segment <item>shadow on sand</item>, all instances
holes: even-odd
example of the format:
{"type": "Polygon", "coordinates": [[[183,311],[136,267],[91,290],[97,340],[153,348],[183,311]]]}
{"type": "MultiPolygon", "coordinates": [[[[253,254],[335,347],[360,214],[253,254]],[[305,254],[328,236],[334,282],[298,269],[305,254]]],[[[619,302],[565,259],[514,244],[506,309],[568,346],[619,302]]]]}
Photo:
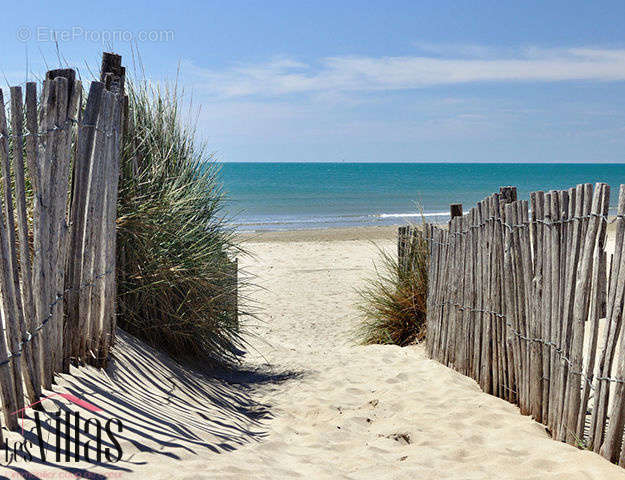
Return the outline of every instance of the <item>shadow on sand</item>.
{"type": "MultiPolygon", "coordinates": [[[[158,458],[175,460],[207,451],[218,453],[232,451],[245,444],[262,440],[266,435],[266,422],[272,418],[271,406],[256,400],[255,390],[264,385],[281,383],[302,376],[304,372],[262,370],[245,368],[214,371],[204,371],[196,366],[192,368],[181,364],[119,329],[111,362],[105,371],[88,367],[72,370],[70,375],[58,375],[55,391],[69,393],[98,407],[101,411],[93,412],[80,408],[59,396],[44,401],[46,422],[41,422],[47,462],[41,461],[32,410],[26,413],[24,434],[8,433],[15,441],[28,441],[32,443],[33,460],[26,463],[22,457],[8,464],[2,461],[6,469],[11,469],[10,478],[45,478],[50,470],[63,471],[68,476],[102,479],[130,472],[158,458]],[[80,448],[82,460],[77,464],[72,454],[70,461],[65,461],[66,431],[62,421],[59,435],[61,462],[56,461],[57,437],[54,416],[59,410],[63,420],[66,412],[81,412],[80,448]],[[85,433],[84,420],[98,418],[103,426],[112,417],[121,420],[123,428],[119,433],[113,428],[115,438],[120,442],[123,453],[120,461],[112,463],[106,460],[105,449],[115,452],[114,445],[105,431],[101,436],[101,461],[97,460],[97,433],[93,426],[85,433]],[[85,448],[91,461],[85,462],[85,448]]],[[[74,452],[75,430],[70,431],[70,451],[74,452]]]]}

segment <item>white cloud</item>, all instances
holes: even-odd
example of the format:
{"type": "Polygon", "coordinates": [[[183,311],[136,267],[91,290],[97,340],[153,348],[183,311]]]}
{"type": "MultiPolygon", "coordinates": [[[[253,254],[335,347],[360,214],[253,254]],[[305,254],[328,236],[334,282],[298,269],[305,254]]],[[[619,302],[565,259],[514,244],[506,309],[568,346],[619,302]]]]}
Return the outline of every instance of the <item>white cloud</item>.
{"type": "Polygon", "coordinates": [[[589,81],[625,81],[625,49],[572,48],[568,49],[553,49],[525,48],[513,54],[497,56],[486,48],[471,47],[460,50],[456,58],[437,58],[430,56],[377,57],[347,56],[325,58],[315,63],[306,63],[287,58],[274,59],[264,63],[236,66],[220,71],[201,68],[190,62],[184,62],[183,69],[186,77],[192,79],[193,87],[214,97],[227,98],[250,96],[272,97],[302,93],[388,91],[416,89],[432,86],[488,82],[528,82],[589,81]],[[467,51],[478,53],[474,58],[462,58],[467,51]],[[484,58],[490,52],[491,57],[484,58]]]}

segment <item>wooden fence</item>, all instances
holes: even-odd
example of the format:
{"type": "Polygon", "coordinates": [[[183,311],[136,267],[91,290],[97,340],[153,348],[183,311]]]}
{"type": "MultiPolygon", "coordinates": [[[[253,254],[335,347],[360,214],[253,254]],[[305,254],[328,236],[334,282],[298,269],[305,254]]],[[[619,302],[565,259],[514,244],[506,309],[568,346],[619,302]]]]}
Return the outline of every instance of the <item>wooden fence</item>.
{"type": "MultiPolygon", "coordinates": [[[[48,71],[39,94],[36,82],[27,82],[24,96],[21,86],[10,87],[10,126],[5,108],[0,108],[0,162],[2,166],[2,210],[0,225],[0,273],[1,309],[4,327],[0,332],[0,387],[5,424],[11,429],[18,429],[18,416],[14,413],[25,406],[24,392],[31,404],[41,398],[42,388],[51,388],[55,372],[68,372],[70,363],[88,363],[101,366],[107,357],[115,326],[115,234],[117,191],[125,101],[124,92],[124,72],[119,55],[104,54],[100,82],[92,82],[83,107],[81,83],[71,69],[48,71]]],[[[3,93],[0,89],[0,101],[6,106],[3,93]]]]}
{"type": "Polygon", "coordinates": [[[625,186],[621,184],[616,217],[608,218],[610,191],[608,184],[582,184],[568,190],[531,193],[529,201],[517,200],[515,187],[506,187],[480,202],[466,214],[456,211],[447,228],[426,224],[424,231],[429,243],[429,280],[426,348],[430,357],[475,379],[484,391],[518,404],[520,410],[546,425],[555,439],[594,450],[613,462],[625,465],[625,453],[622,449],[625,420],[625,353],[625,329],[621,329],[625,288],[625,186]],[[612,223],[615,229],[613,253],[606,252],[606,233],[612,223]]]}
{"type": "Polygon", "coordinates": [[[409,264],[417,257],[412,252],[416,247],[422,232],[419,228],[411,225],[401,226],[398,229],[397,255],[398,261],[398,268],[405,272],[410,272],[413,266],[409,264]]]}

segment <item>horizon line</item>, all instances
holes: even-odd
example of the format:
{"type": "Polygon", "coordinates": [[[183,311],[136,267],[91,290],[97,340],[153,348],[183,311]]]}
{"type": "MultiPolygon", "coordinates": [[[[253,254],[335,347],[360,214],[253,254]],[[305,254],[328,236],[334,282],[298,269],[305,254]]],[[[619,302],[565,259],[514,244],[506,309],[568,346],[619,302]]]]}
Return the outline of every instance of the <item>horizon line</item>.
{"type": "Polygon", "coordinates": [[[276,161],[229,161],[213,160],[206,163],[227,164],[387,164],[434,165],[432,164],[441,165],[614,165],[625,166],[625,162],[533,162],[474,162],[434,161],[430,162],[410,161],[385,162],[367,161],[276,161]]]}

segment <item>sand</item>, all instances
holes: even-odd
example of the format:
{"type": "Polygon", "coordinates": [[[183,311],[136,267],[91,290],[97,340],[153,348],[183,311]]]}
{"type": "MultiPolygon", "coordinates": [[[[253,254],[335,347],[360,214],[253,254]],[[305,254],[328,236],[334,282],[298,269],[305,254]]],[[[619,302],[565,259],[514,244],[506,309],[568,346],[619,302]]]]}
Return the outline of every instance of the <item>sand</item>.
{"type": "MultiPolygon", "coordinates": [[[[515,406],[482,392],[474,381],[426,358],[423,347],[361,346],[353,342],[353,331],[359,320],[356,289],[372,274],[379,248],[394,249],[394,229],[381,228],[259,234],[245,237],[245,245],[253,254],[240,262],[262,287],[252,293],[259,306],[259,319],[248,324],[250,347],[240,370],[221,374],[183,367],[131,337],[121,334],[108,372],[86,368],[64,377],[56,390],[70,392],[104,409],[101,418],[116,417],[124,421],[123,458],[112,470],[110,465],[90,467],[90,478],[263,479],[446,479],[526,479],[530,478],[591,479],[625,478],[625,472],[597,455],[550,439],[543,426],[520,414],[515,406]]],[[[80,465],[45,466],[17,463],[13,470],[2,469],[0,474],[23,479],[27,470],[43,478],[45,473],[66,473],[80,465]]]]}

